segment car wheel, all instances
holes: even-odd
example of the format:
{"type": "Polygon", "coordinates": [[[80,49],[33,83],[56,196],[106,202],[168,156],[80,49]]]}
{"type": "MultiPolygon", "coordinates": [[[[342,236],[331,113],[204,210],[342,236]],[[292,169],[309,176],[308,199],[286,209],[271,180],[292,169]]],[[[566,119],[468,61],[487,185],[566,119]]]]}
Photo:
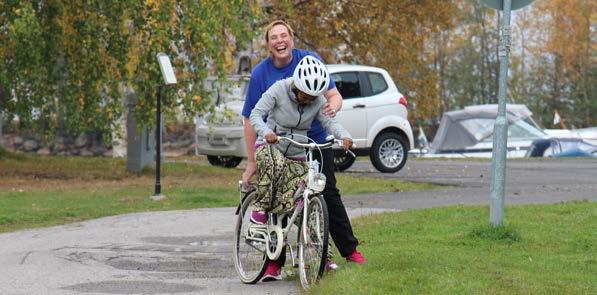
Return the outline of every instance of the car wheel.
{"type": "Polygon", "coordinates": [[[356,158],[350,155],[343,152],[340,152],[335,154],[334,158],[334,162],[335,170],[338,171],[342,171],[346,170],[352,166],[356,159],[356,158]]]}
{"type": "Polygon", "coordinates": [[[228,168],[233,168],[239,165],[243,158],[239,157],[229,156],[207,156],[208,162],[212,165],[214,166],[218,166],[228,168]]]}
{"type": "Polygon", "coordinates": [[[406,141],[402,135],[390,132],[379,134],[375,139],[371,148],[370,156],[373,166],[379,171],[385,173],[393,173],[398,171],[405,165],[407,158],[407,148],[406,141]]]}

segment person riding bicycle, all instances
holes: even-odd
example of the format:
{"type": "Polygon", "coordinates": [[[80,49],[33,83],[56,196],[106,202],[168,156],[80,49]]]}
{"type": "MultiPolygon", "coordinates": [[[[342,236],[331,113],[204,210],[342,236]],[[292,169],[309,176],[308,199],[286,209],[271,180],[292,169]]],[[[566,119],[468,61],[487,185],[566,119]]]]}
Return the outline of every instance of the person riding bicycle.
{"type": "Polygon", "coordinates": [[[348,150],[352,143],[351,135],[335,119],[324,114],[323,107],[326,101],[322,94],[327,91],[330,78],[329,72],[324,64],[313,56],[306,56],[298,62],[292,77],[277,81],[265,92],[250,114],[250,121],[258,136],[256,143],[256,150],[255,154],[259,176],[257,186],[258,200],[255,204],[261,211],[254,211],[251,216],[253,221],[261,223],[267,222],[265,210],[277,213],[291,211],[294,207],[296,191],[304,182],[307,171],[307,167],[305,163],[305,150],[294,146],[290,142],[278,140],[277,134],[282,134],[304,144],[308,141],[307,134],[314,119],[318,119],[329,133],[342,140],[344,149],[348,150]],[[272,194],[274,197],[273,208],[270,208],[272,194]],[[267,122],[263,121],[267,115],[267,122]]]}
{"type": "MultiPolygon", "coordinates": [[[[287,22],[278,19],[271,22],[264,27],[264,36],[267,46],[268,56],[259,62],[252,71],[245,101],[242,111],[245,146],[247,153],[247,164],[242,176],[243,187],[247,188],[250,184],[254,184],[251,178],[257,175],[257,166],[255,158],[255,146],[257,135],[250,122],[249,117],[254,107],[262,96],[276,81],[291,77],[298,63],[303,57],[308,55],[313,56],[323,62],[322,58],[314,52],[294,47],[294,32],[292,28],[287,22]]],[[[315,152],[314,156],[322,165],[323,173],[326,177],[326,184],[323,193],[329,215],[329,232],[340,254],[348,261],[360,264],[366,263],[366,259],[357,249],[359,242],[354,233],[345,207],[342,201],[339,189],[337,188],[334,170],[334,152],[331,148],[321,149],[321,154],[315,152]]],[[[326,115],[333,117],[342,109],[342,97],[332,78],[324,95],[327,101],[323,108],[326,115]]],[[[265,280],[281,279],[281,268],[284,264],[285,255],[281,255],[278,260],[268,262],[265,280]]],[[[325,142],[327,133],[316,118],[307,135],[320,145],[325,142]]],[[[328,270],[338,269],[338,265],[334,262],[330,253],[326,266],[328,270]]]]}

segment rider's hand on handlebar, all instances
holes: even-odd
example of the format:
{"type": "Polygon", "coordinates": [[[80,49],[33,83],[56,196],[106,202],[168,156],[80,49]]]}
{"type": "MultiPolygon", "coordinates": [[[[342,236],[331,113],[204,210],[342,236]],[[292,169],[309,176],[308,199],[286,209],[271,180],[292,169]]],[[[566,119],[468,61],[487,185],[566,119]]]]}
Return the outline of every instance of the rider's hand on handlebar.
{"type": "Polygon", "coordinates": [[[270,144],[274,144],[278,142],[278,136],[274,133],[268,133],[264,135],[266,142],[270,144]]]}
{"type": "Polygon", "coordinates": [[[352,147],[353,143],[352,139],[350,138],[343,138],[343,140],[342,141],[344,150],[347,151],[352,147]]]}

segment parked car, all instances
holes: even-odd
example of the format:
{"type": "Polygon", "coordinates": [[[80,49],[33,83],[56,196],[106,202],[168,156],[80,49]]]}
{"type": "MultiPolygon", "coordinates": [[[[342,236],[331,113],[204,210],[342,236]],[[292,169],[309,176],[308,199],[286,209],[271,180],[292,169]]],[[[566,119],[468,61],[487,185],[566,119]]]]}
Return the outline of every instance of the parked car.
{"type": "Polygon", "coordinates": [[[533,141],[526,155],[528,157],[593,157],[593,158],[597,157],[597,145],[594,145],[580,138],[547,138],[545,139],[540,139],[533,141]]]}
{"type": "MultiPolygon", "coordinates": [[[[369,156],[374,167],[381,172],[390,173],[399,171],[406,163],[409,151],[413,146],[413,135],[411,126],[407,119],[408,109],[407,101],[397,88],[387,71],[381,68],[359,65],[332,65],[328,67],[339,91],[344,98],[342,110],[338,113],[336,119],[351,133],[356,146],[355,153],[359,156],[369,156]]],[[[237,100],[217,106],[214,113],[197,120],[196,139],[197,153],[207,155],[211,164],[229,167],[236,167],[246,155],[244,144],[241,111],[246,90],[237,100]]],[[[337,170],[347,170],[356,160],[341,150],[336,150],[335,162],[337,170]]]]}
{"type": "MultiPolygon", "coordinates": [[[[392,173],[399,171],[406,163],[409,151],[413,146],[413,135],[411,126],[407,118],[408,112],[408,106],[406,98],[401,94],[386,70],[380,68],[360,65],[327,65],[339,91],[343,97],[343,106],[336,118],[352,135],[356,146],[355,155],[360,156],[369,156],[372,163],[379,172],[392,173]]],[[[354,163],[355,159],[340,150],[336,150],[335,159],[336,168],[341,171],[347,169],[354,163]]]]}
{"type": "Polygon", "coordinates": [[[230,75],[220,84],[216,78],[212,78],[206,79],[206,88],[213,94],[212,101],[215,105],[214,111],[195,118],[196,129],[195,140],[195,150],[196,154],[206,155],[209,163],[215,166],[221,166],[230,168],[237,167],[246,155],[242,125],[242,116],[240,115],[246,94],[250,77],[246,75],[230,75]]]}

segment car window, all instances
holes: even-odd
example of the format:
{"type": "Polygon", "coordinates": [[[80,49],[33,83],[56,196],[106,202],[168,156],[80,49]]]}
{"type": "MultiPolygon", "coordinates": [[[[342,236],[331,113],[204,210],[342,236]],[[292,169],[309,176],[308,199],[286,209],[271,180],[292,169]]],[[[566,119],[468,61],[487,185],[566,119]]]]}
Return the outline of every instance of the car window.
{"type": "Polygon", "coordinates": [[[361,87],[359,82],[358,73],[356,72],[344,72],[340,73],[336,73],[332,74],[332,78],[333,78],[337,88],[340,93],[344,99],[354,98],[362,96],[361,87]]]}
{"type": "Polygon", "coordinates": [[[379,73],[374,73],[369,72],[367,75],[369,82],[370,82],[372,95],[375,95],[380,93],[384,91],[388,88],[388,86],[383,76],[379,73]]]}
{"type": "Polygon", "coordinates": [[[210,77],[205,80],[205,88],[209,93],[212,102],[217,105],[235,100],[244,100],[247,92],[249,81],[249,76],[243,76],[239,77],[237,76],[230,76],[223,79],[215,77],[210,77]]]}

